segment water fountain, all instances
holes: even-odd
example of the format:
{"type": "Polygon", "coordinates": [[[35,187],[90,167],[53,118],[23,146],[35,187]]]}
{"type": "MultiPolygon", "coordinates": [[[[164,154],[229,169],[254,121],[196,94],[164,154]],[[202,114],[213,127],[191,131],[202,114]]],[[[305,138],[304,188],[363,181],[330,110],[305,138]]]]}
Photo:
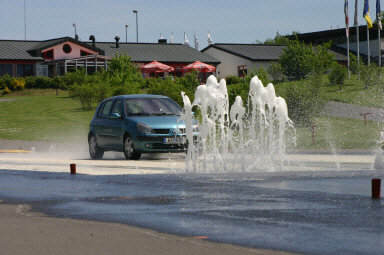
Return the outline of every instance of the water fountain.
{"type": "Polygon", "coordinates": [[[233,105],[229,107],[228,93],[225,80],[218,81],[212,74],[204,85],[200,85],[195,92],[195,98],[193,102],[182,91],[182,96],[184,104],[184,112],[181,119],[185,121],[188,144],[194,144],[189,146],[186,158],[186,172],[250,172],[258,170],[273,170],[281,168],[285,157],[285,130],[293,126],[288,116],[287,104],[283,98],[276,96],[274,86],[270,83],[265,88],[256,75],[251,79],[247,105],[245,107],[241,97],[237,96],[233,105]],[[197,138],[193,136],[192,109],[195,105],[200,111],[200,124],[197,138]]]}

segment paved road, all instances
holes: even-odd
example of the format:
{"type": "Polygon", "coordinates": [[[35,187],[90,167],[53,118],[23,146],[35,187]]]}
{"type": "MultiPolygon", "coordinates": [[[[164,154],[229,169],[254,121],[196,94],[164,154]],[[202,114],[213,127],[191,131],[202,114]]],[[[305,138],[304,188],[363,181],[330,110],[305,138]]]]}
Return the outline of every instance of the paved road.
{"type": "Polygon", "coordinates": [[[366,116],[367,120],[375,121],[384,122],[384,109],[380,108],[368,107],[344,103],[331,101],[326,104],[324,108],[323,113],[328,116],[344,118],[361,119],[365,118],[359,114],[369,113],[371,113],[366,116]]]}
{"type": "Polygon", "coordinates": [[[59,153],[11,154],[0,154],[0,200],[18,204],[31,204],[34,210],[61,217],[105,221],[119,222],[173,234],[188,236],[207,236],[210,240],[259,248],[288,251],[307,254],[364,254],[381,255],[384,248],[382,240],[384,227],[384,203],[370,199],[370,178],[384,178],[384,172],[371,170],[373,155],[292,155],[284,170],[275,172],[182,174],[176,170],[184,165],[183,157],[168,158],[164,157],[152,158],[136,161],[128,161],[117,155],[107,155],[107,159],[94,161],[79,157],[75,159],[59,153]],[[69,175],[69,163],[78,163],[78,175],[69,175]]]}

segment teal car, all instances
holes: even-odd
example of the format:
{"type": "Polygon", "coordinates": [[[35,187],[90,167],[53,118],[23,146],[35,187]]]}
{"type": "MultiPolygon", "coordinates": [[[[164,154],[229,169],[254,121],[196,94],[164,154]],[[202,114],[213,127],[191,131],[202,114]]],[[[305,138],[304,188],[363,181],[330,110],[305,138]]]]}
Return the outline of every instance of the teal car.
{"type": "Polygon", "coordinates": [[[126,158],[132,160],[136,160],[140,159],[142,153],[186,152],[187,146],[187,141],[185,131],[185,123],[178,121],[183,110],[175,101],[168,97],[159,95],[123,95],[109,98],[102,101],[98,106],[91,122],[88,136],[89,150],[92,159],[101,159],[106,151],[119,151],[124,152],[126,158]]]}

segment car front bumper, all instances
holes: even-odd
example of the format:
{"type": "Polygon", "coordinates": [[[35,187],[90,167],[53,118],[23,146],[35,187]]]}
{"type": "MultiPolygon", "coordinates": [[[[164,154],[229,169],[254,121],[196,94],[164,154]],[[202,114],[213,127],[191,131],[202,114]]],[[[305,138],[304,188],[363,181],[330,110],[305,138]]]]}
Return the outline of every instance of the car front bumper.
{"type": "Polygon", "coordinates": [[[164,138],[169,138],[174,136],[137,136],[135,141],[134,139],[133,143],[134,147],[137,152],[148,153],[154,153],[159,152],[157,153],[170,152],[184,152],[187,150],[188,144],[186,143],[171,143],[173,144],[164,143],[164,138]]]}

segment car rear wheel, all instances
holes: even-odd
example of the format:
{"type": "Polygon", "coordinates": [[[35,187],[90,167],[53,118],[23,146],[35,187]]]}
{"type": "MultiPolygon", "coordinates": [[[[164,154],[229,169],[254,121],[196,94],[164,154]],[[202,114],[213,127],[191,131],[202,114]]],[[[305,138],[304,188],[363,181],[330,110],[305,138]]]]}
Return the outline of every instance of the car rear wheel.
{"type": "Polygon", "coordinates": [[[98,146],[94,135],[91,135],[90,139],[89,140],[89,152],[92,159],[100,159],[102,158],[104,153],[103,149],[98,146]]]}
{"type": "Polygon", "coordinates": [[[140,159],[141,155],[141,153],[137,152],[134,148],[133,143],[131,137],[127,136],[126,136],[124,140],[124,152],[126,159],[131,160],[136,160],[140,159]]]}

